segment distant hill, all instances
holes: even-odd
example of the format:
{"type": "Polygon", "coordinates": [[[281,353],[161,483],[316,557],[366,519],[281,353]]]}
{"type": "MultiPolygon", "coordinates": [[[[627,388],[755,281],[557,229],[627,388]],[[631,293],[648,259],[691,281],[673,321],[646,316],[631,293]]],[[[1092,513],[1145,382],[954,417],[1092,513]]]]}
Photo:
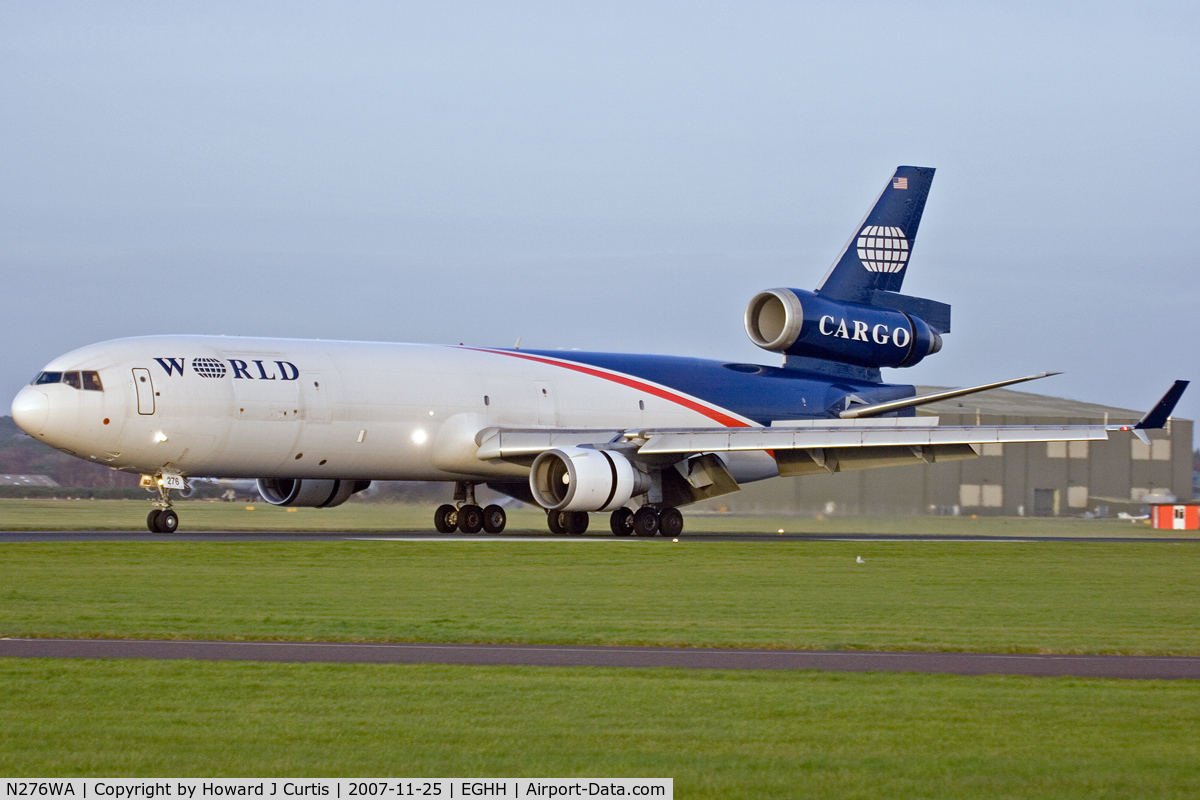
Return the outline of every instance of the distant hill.
{"type": "Polygon", "coordinates": [[[0,474],[47,475],[64,487],[101,487],[105,488],[136,487],[138,483],[138,476],[116,471],[104,466],[62,453],[33,439],[20,430],[9,416],[0,416],[0,474]]]}

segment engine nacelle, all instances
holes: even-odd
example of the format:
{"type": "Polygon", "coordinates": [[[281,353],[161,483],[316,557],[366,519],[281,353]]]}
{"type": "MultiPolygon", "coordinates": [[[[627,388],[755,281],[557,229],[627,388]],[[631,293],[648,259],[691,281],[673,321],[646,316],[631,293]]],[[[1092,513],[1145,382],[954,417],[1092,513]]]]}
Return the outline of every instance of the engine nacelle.
{"type": "Polygon", "coordinates": [[[829,360],[871,368],[912,366],[941,349],[941,337],[922,319],[900,311],[866,305],[831,300],[804,290],[781,288],[761,292],[752,299],[745,312],[745,325],[748,336],[759,347],[784,354],[829,360]]]}
{"type": "Polygon", "coordinates": [[[285,478],[259,478],[257,482],[257,488],[264,501],[276,506],[325,508],[337,506],[345,502],[351,495],[364,490],[370,486],[371,481],[362,480],[297,479],[285,478]]]}
{"type": "Polygon", "coordinates": [[[649,478],[620,453],[575,447],[564,447],[541,453],[533,463],[530,475],[530,486],[534,497],[538,504],[550,511],[608,511],[624,506],[632,496],[646,491],[649,487],[649,478]]]}

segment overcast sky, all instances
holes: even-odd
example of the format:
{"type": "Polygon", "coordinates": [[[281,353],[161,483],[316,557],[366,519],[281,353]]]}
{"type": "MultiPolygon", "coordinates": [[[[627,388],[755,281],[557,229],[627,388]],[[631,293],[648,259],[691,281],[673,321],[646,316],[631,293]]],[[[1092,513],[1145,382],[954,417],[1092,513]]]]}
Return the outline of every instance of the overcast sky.
{"type": "MultiPolygon", "coordinates": [[[[136,334],[205,333],[452,343],[670,353],[777,364],[778,356],[753,347],[741,327],[745,304],[761,288],[815,287],[897,164],[937,167],[904,291],[953,304],[955,324],[942,352],[913,369],[884,371],[891,382],[964,386],[1050,369],[1067,373],[1036,385],[1042,393],[1144,409],[1176,378],[1196,379],[1200,251],[1200,12],[1196,3],[426,3],[25,3],[0,1],[0,407],[51,358],[90,342],[136,334]]],[[[1183,399],[1180,416],[1200,415],[1199,384],[1183,399]]]]}

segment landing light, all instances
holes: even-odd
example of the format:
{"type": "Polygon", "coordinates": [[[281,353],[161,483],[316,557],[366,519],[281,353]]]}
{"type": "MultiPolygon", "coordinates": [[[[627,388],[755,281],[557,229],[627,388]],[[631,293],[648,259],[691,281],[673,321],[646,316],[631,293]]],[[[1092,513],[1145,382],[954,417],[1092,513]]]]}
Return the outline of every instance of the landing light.
{"type": "Polygon", "coordinates": [[[158,443],[169,441],[167,436],[163,431],[158,431],[153,434],[153,442],[158,443]]]}
{"type": "Polygon", "coordinates": [[[425,443],[427,439],[427,433],[422,429],[416,429],[412,435],[412,440],[414,443],[419,445],[425,443]]]}

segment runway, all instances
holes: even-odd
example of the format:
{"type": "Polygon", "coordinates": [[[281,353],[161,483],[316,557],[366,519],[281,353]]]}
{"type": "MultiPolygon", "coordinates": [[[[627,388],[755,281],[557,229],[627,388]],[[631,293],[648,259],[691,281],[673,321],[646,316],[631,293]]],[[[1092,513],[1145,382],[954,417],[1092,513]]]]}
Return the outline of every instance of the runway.
{"type": "MultiPolygon", "coordinates": [[[[230,531],[182,531],[171,534],[158,534],[145,531],[0,531],[0,543],[59,542],[285,542],[318,541],[444,542],[499,543],[509,542],[554,543],[602,543],[649,546],[672,543],[664,538],[617,537],[604,533],[577,536],[555,535],[540,531],[518,531],[497,535],[442,534],[425,531],[398,531],[392,532],[346,531],[307,532],[301,531],[260,532],[230,531]]],[[[781,534],[726,532],[685,533],[679,537],[681,543],[752,542],[897,542],[1091,543],[1095,544],[1136,543],[1200,544],[1200,537],[1143,536],[1131,537],[998,536],[978,535],[937,536],[909,534],[837,533],[789,533],[781,534]]]]}
{"type": "Polygon", "coordinates": [[[266,642],[69,639],[5,639],[0,639],[0,657],[45,658],[136,658],[328,663],[494,665],[558,667],[674,668],[745,670],[813,670],[847,672],[906,672],[940,674],[1137,679],[1200,680],[1200,657],[909,652],[872,652],[600,646],[414,643],[266,642]]]}

